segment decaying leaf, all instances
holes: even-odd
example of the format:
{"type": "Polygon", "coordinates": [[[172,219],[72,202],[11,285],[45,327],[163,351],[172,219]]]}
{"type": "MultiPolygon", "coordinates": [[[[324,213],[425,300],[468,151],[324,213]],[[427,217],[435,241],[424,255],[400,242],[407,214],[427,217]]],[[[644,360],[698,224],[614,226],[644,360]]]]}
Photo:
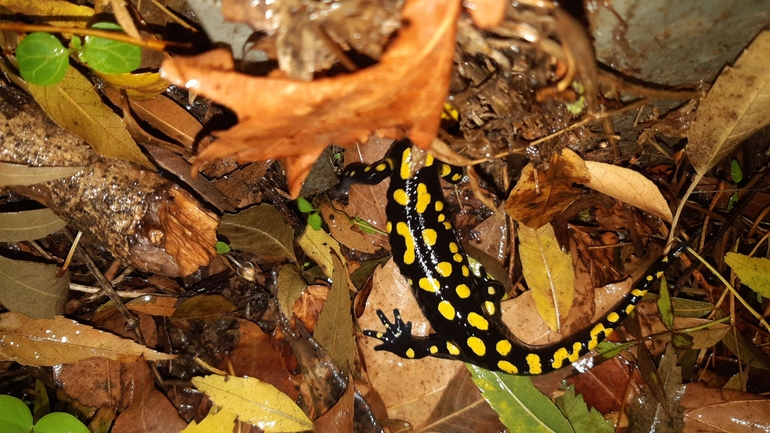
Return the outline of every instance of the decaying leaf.
{"type": "Polygon", "coordinates": [[[220,295],[198,295],[184,301],[171,316],[171,320],[218,320],[226,314],[237,310],[237,306],[220,295]]]}
{"type": "Polygon", "coordinates": [[[0,358],[31,366],[52,366],[57,364],[70,363],[93,357],[102,357],[123,362],[132,362],[142,356],[149,360],[158,361],[175,359],[176,355],[163,354],[136,343],[62,317],[51,319],[33,319],[17,313],[9,312],[0,314],[0,358]]]}
{"type": "Polygon", "coordinates": [[[225,215],[218,230],[219,233],[229,238],[231,248],[249,251],[261,256],[284,258],[297,262],[293,248],[294,230],[284,222],[283,217],[275,207],[268,205],[258,205],[236,215],[225,215]]]}
{"type": "Polygon", "coordinates": [[[716,164],[727,156],[744,140],[757,131],[770,123],[770,118],[767,114],[770,110],[770,70],[767,66],[767,60],[770,56],[770,30],[760,33],[732,67],[726,67],[719,76],[707,96],[699,105],[695,119],[688,132],[687,154],[697,173],[702,176],[716,164]]]}
{"type": "Polygon", "coordinates": [[[519,248],[522,264],[522,271],[530,289],[538,311],[551,329],[555,331],[560,331],[564,320],[569,312],[573,301],[575,276],[571,258],[568,252],[562,251],[555,237],[552,226],[546,225],[538,229],[532,229],[520,224],[518,233],[520,241],[519,248]]]}
{"type": "Polygon", "coordinates": [[[547,170],[535,170],[533,165],[529,164],[523,168],[520,178],[508,197],[505,207],[507,214],[517,221],[528,227],[535,228],[548,224],[577,198],[581,190],[572,187],[573,183],[586,184],[590,178],[590,174],[583,160],[572,151],[564,150],[560,155],[555,153],[551,160],[547,170]]]}
{"type": "Polygon", "coordinates": [[[31,318],[51,318],[64,312],[64,304],[66,300],[70,278],[69,271],[61,277],[56,277],[60,267],[54,265],[25,261],[13,260],[0,256],[0,303],[7,309],[27,316],[31,318]]]}
{"type": "Polygon", "coordinates": [[[196,377],[192,379],[193,384],[201,391],[206,393],[214,403],[221,406],[226,410],[236,413],[242,421],[249,422],[259,427],[266,432],[295,432],[312,430],[313,426],[312,422],[298,406],[287,396],[271,385],[250,377],[226,377],[211,375],[203,377],[196,377]]]}
{"type": "Polygon", "coordinates": [[[719,388],[709,388],[704,382],[694,382],[687,384],[683,400],[685,428],[685,432],[727,432],[746,433],[759,432],[767,430],[763,427],[770,425],[770,400],[755,394],[719,388]]]}
{"type": "Polygon", "coordinates": [[[101,155],[135,162],[147,168],[154,167],[144,155],[128,132],[120,117],[102,102],[92,83],[71,65],[61,83],[51,86],[41,86],[29,85],[29,92],[53,120],[62,127],[84,139],[101,155]]]}
{"type": "Polygon", "coordinates": [[[15,186],[23,186],[35,184],[71,176],[83,170],[85,167],[33,167],[23,164],[17,164],[4,162],[0,162],[0,187],[15,186]]]}
{"type": "Polygon", "coordinates": [[[329,143],[345,146],[366,141],[372,132],[399,139],[405,134],[421,148],[427,148],[435,137],[448,88],[455,43],[455,23],[460,3],[447,0],[407,0],[402,13],[404,23],[397,37],[376,65],[355,73],[311,82],[302,82],[286,79],[252,77],[234,72],[232,56],[221,49],[193,58],[172,58],[164,61],[162,71],[164,77],[175,84],[183,86],[232,108],[239,117],[239,124],[219,134],[220,139],[200,154],[203,160],[232,156],[243,162],[282,158],[291,194],[296,196],[312,165],[329,143]]]}
{"type": "Polygon", "coordinates": [[[742,282],[756,292],[766,298],[770,298],[770,259],[759,257],[750,257],[740,254],[732,252],[728,252],[725,256],[725,263],[740,277],[742,282]]]}
{"type": "Polygon", "coordinates": [[[45,208],[31,211],[0,213],[0,241],[5,242],[16,242],[39,239],[44,237],[61,229],[66,226],[66,222],[60,218],[50,209],[45,208]]]}
{"type": "Polygon", "coordinates": [[[350,298],[347,268],[342,262],[337,254],[331,254],[333,266],[333,283],[325,304],[315,328],[314,337],[318,342],[330,355],[339,369],[344,372],[349,372],[354,368],[356,351],[351,312],[351,302],[350,298]]]}
{"type": "Polygon", "coordinates": [[[670,223],[673,217],[669,205],[656,186],[648,179],[642,175],[632,170],[614,165],[591,161],[584,161],[590,174],[590,180],[585,185],[595,190],[664,219],[670,223]]]}
{"type": "Polygon", "coordinates": [[[75,4],[61,0],[38,0],[34,1],[22,0],[0,0],[1,5],[19,14],[23,14],[28,17],[35,17],[38,19],[45,17],[45,25],[79,28],[84,28],[94,13],[93,8],[75,4]],[[63,19],[49,19],[49,17],[60,17],[63,19]]]}
{"type": "Polygon", "coordinates": [[[308,256],[319,264],[325,275],[331,278],[334,273],[333,255],[342,256],[339,243],[326,232],[319,230],[314,230],[309,226],[307,226],[304,233],[298,238],[298,244],[308,256]]]}

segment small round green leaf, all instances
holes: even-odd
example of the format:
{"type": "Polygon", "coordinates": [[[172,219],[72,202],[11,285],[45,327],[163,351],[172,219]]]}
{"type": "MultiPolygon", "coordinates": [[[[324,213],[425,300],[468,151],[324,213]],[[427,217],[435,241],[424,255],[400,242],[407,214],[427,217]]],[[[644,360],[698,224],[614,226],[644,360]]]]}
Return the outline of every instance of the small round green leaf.
{"type": "Polygon", "coordinates": [[[297,200],[297,204],[298,208],[301,213],[309,213],[313,211],[314,209],[311,203],[306,199],[300,196],[297,200]]]}
{"type": "Polygon", "coordinates": [[[17,47],[16,54],[19,65],[20,74],[26,81],[34,85],[45,86],[55,85],[63,79],[68,67],[68,58],[69,52],[56,37],[48,33],[36,32],[26,36],[17,47]]]}
{"type": "Polygon", "coordinates": [[[220,255],[225,254],[231,251],[231,250],[228,244],[224,242],[218,241],[215,245],[216,252],[220,255]]]}
{"type": "Polygon", "coordinates": [[[740,164],[736,159],[732,159],[731,164],[731,176],[734,183],[740,183],[743,179],[743,174],[741,169],[740,164]]]}
{"type": "Polygon", "coordinates": [[[34,427],[34,433],[90,433],[89,429],[84,424],[71,414],[62,412],[53,412],[41,418],[34,427]]]}
{"type": "MultiPolygon", "coordinates": [[[[90,67],[99,72],[109,74],[118,74],[130,72],[138,68],[141,62],[141,47],[123,42],[122,42],[91,36],[86,36],[85,41],[82,48],[79,52],[79,58],[90,66],[90,67]]],[[[92,25],[92,28],[106,30],[122,31],[121,27],[113,23],[103,22],[92,25]]]]}
{"type": "Polygon", "coordinates": [[[316,212],[315,212],[308,214],[308,224],[316,231],[321,230],[322,223],[322,219],[320,215],[316,212]]]}
{"type": "Polygon", "coordinates": [[[31,431],[33,423],[33,419],[28,407],[18,398],[6,395],[0,395],[0,431],[12,433],[27,433],[31,431]]]}

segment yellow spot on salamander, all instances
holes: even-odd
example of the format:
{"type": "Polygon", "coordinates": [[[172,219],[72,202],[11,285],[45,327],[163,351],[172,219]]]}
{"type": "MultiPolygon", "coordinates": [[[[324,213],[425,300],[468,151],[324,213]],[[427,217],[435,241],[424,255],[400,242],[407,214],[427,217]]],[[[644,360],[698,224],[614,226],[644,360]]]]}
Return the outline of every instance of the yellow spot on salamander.
{"type": "Polygon", "coordinates": [[[448,262],[440,262],[440,263],[436,265],[436,270],[440,275],[444,277],[448,277],[451,276],[452,272],[452,264],[448,262]]]}
{"type": "MultiPolygon", "coordinates": [[[[447,222],[444,222],[443,224],[446,230],[451,231],[452,231],[452,227],[451,223],[447,222]]],[[[443,216],[443,215],[444,214],[440,215],[443,216]]]]}
{"type": "Polygon", "coordinates": [[[496,290],[494,286],[490,285],[491,286],[487,286],[488,295],[493,296],[496,294],[496,290]]]}
{"type": "Polygon", "coordinates": [[[458,355],[460,352],[459,348],[457,346],[450,342],[447,342],[446,344],[448,353],[452,355],[458,355]]]}
{"type": "Polygon", "coordinates": [[[445,164],[442,166],[441,173],[441,177],[445,177],[450,174],[452,169],[450,168],[452,167],[447,164],[445,164]]]}
{"type": "Polygon", "coordinates": [[[415,240],[407,226],[405,222],[398,222],[396,227],[397,233],[403,237],[405,242],[406,249],[403,256],[403,260],[405,264],[410,265],[415,262],[415,240]]]}
{"type": "Polygon", "coordinates": [[[527,362],[529,366],[529,372],[534,375],[541,374],[542,372],[542,364],[540,358],[537,354],[531,353],[526,356],[527,362]]]}
{"type": "Polygon", "coordinates": [[[389,221],[387,221],[386,224],[386,229],[387,233],[391,233],[392,229],[392,223],[389,221]]]}
{"type": "Polygon", "coordinates": [[[364,172],[367,173],[370,171],[371,171],[372,166],[371,168],[371,166],[367,166],[364,168],[364,172]]]}
{"type": "Polygon", "coordinates": [[[444,222],[446,218],[446,216],[442,213],[438,215],[437,220],[439,222],[444,222]]]}
{"type": "Polygon", "coordinates": [[[635,309],[635,305],[631,304],[632,305],[628,305],[625,309],[625,313],[628,315],[632,313],[631,312],[635,309]]]}
{"type": "Polygon", "coordinates": [[[426,158],[424,166],[426,167],[430,167],[434,162],[434,158],[432,155],[428,154],[426,158]]]}
{"type": "Polygon", "coordinates": [[[661,263],[668,263],[669,261],[669,256],[664,256],[666,257],[663,257],[661,261],[663,262],[661,263]]]}
{"type": "Polygon", "coordinates": [[[409,348],[405,353],[407,358],[412,359],[414,358],[415,354],[413,349],[411,348],[409,348]]]}
{"type": "Polygon", "coordinates": [[[440,302],[438,306],[438,311],[439,309],[440,314],[448,320],[453,320],[455,316],[455,309],[450,302],[445,300],[440,302]]]}
{"type": "Polygon", "coordinates": [[[451,179],[454,182],[458,182],[461,178],[462,180],[462,175],[458,173],[457,173],[453,175],[451,179]]]}
{"type": "Polygon", "coordinates": [[[571,363],[577,362],[581,355],[581,351],[583,348],[583,344],[580,342],[577,342],[573,343],[573,351],[570,355],[569,359],[571,363]]]}
{"type": "Polygon", "coordinates": [[[653,275],[647,275],[646,278],[646,280],[651,282],[651,281],[655,280],[654,279],[653,275]]]}
{"type": "Polygon", "coordinates": [[[400,175],[401,179],[406,180],[410,178],[411,174],[411,148],[408,148],[403,151],[402,156],[400,170],[400,175]]]}
{"type": "Polygon", "coordinates": [[[507,356],[512,348],[512,344],[507,340],[500,340],[496,345],[496,351],[502,356],[507,356]]]}
{"type": "Polygon", "coordinates": [[[434,206],[437,213],[442,211],[444,207],[444,203],[442,201],[438,200],[439,201],[436,201],[434,206]]]}
{"type": "Polygon", "coordinates": [[[499,361],[497,365],[497,367],[501,370],[510,374],[518,374],[518,370],[514,365],[507,361],[499,361]]]}
{"type": "Polygon", "coordinates": [[[656,274],[656,278],[660,278],[664,273],[663,271],[658,271],[656,274]]]}
{"type": "Polygon", "coordinates": [[[387,165],[385,162],[381,162],[383,163],[378,164],[375,168],[376,171],[380,172],[384,171],[387,167],[387,165]]]}
{"type": "Polygon", "coordinates": [[[454,242],[450,242],[449,244],[449,248],[452,253],[458,253],[459,249],[458,244],[454,242]]]}
{"type": "Polygon", "coordinates": [[[486,348],[482,340],[478,337],[472,336],[467,339],[467,345],[476,355],[480,356],[484,356],[486,352],[486,348]]]}
{"type": "Polygon", "coordinates": [[[415,209],[419,214],[423,214],[427,208],[431,201],[431,195],[427,191],[427,185],[424,183],[419,183],[417,187],[417,199],[415,209]]]}
{"type": "Polygon", "coordinates": [[[344,175],[347,177],[354,177],[356,173],[356,172],[357,171],[353,170],[348,172],[344,175]]]}
{"type": "Polygon", "coordinates": [[[435,354],[439,351],[438,350],[437,346],[433,345],[434,346],[430,346],[429,351],[431,354],[435,354]]]}
{"type": "Polygon", "coordinates": [[[437,232],[433,229],[427,228],[429,229],[426,229],[422,230],[422,234],[423,240],[426,245],[431,246],[435,245],[437,238],[437,232]]]}
{"type": "Polygon", "coordinates": [[[610,322],[615,323],[619,321],[620,320],[620,316],[615,312],[610,312],[612,313],[608,314],[607,318],[610,322]]]}
{"type": "Polygon", "coordinates": [[[567,349],[563,347],[561,347],[554,353],[553,357],[552,366],[554,369],[558,369],[562,367],[564,362],[569,356],[567,349]]]}
{"type": "Polygon", "coordinates": [[[467,299],[471,294],[469,287],[465,284],[461,284],[456,287],[456,293],[460,299],[467,299]]]}
{"type": "Polygon", "coordinates": [[[463,265],[461,269],[462,269],[462,273],[464,277],[468,277],[470,273],[470,272],[469,268],[465,265],[463,265]]]}
{"type": "Polygon", "coordinates": [[[456,262],[460,263],[463,261],[463,257],[462,255],[458,253],[453,255],[453,260],[456,262]]]}
{"type": "Polygon", "coordinates": [[[405,190],[401,189],[398,189],[394,191],[393,196],[394,201],[402,206],[406,206],[408,203],[408,197],[405,190]]]}
{"type": "Polygon", "coordinates": [[[494,303],[490,301],[485,301],[484,306],[487,312],[490,316],[495,314],[496,308],[494,303]]]}
{"type": "Polygon", "coordinates": [[[647,292],[647,290],[633,289],[631,292],[632,295],[638,297],[643,297],[647,292]]]}
{"type": "Polygon", "coordinates": [[[420,279],[418,284],[420,288],[426,291],[435,293],[440,289],[440,285],[438,280],[428,277],[424,277],[420,279]]]}
{"type": "Polygon", "coordinates": [[[467,320],[469,324],[474,327],[478,329],[486,331],[489,327],[488,321],[482,316],[474,312],[468,314],[467,320]]]}

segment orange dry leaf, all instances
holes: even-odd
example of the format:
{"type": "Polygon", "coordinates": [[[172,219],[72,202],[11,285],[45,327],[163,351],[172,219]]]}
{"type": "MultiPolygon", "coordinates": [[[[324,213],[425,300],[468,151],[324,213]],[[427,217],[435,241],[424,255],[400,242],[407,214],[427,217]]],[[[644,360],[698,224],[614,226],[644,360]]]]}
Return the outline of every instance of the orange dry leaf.
{"type": "Polygon", "coordinates": [[[366,141],[371,133],[401,139],[405,134],[420,147],[427,149],[437,133],[443,104],[447,94],[455,44],[456,20],[460,4],[458,0],[407,0],[402,13],[403,23],[398,36],[376,66],[351,74],[308,82],[279,78],[254,77],[235,72],[232,57],[227,51],[217,50],[195,57],[166,59],[163,64],[163,77],[231,108],[239,116],[239,123],[229,130],[218,133],[220,139],[200,153],[201,161],[234,156],[242,163],[281,157],[287,176],[290,193],[296,196],[313,163],[330,142],[345,147],[366,141]]]}

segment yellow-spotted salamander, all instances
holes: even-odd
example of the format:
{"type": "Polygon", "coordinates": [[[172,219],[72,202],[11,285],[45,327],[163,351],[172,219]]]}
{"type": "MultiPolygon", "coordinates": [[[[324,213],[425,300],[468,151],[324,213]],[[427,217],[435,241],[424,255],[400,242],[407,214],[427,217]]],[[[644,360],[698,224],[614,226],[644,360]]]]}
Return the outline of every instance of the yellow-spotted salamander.
{"type": "Polygon", "coordinates": [[[442,176],[450,182],[458,182],[462,177],[462,170],[440,162],[428,155],[422,168],[412,174],[412,145],[409,140],[396,142],[385,158],[371,165],[351,164],[345,170],[340,188],[345,194],[352,183],[375,184],[386,178],[390,178],[386,211],[388,221],[386,225],[394,260],[409,283],[420,308],[436,333],[425,337],[411,336],[411,322],[403,323],[398,310],[394,310],[395,319],[392,324],[380,309],[377,313],[385,328],[384,332],[365,330],[363,334],[383,341],[376,349],[391,352],[403,358],[416,359],[431,356],[461,360],[488,369],[512,374],[533,375],[545,373],[568,365],[593,349],[627,317],[672,260],[687,246],[683,243],[658,260],[618,305],[599,322],[564,341],[546,346],[529,346],[519,342],[501,320],[500,303],[505,289],[497,282],[488,278],[482,269],[479,277],[470,270],[468,260],[450,220],[438,178],[442,176]]]}

